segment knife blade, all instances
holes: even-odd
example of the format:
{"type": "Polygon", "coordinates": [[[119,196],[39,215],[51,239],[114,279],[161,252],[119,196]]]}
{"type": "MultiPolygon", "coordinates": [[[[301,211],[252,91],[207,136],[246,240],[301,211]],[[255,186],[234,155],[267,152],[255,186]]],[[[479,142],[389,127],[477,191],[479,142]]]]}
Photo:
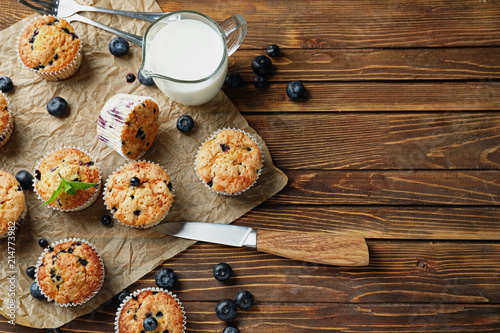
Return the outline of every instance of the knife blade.
{"type": "Polygon", "coordinates": [[[323,264],[341,266],[364,266],[369,264],[369,251],[364,237],[343,235],[323,232],[306,232],[259,230],[241,226],[202,222],[166,222],[150,229],[163,234],[187,239],[238,247],[248,247],[255,248],[260,251],[292,259],[323,264]]]}

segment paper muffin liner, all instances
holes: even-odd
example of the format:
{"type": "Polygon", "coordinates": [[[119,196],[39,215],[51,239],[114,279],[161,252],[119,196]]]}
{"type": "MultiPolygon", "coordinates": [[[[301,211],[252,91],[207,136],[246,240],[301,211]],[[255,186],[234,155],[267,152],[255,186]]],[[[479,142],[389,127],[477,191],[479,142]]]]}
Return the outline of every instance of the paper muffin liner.
{"type": "Polygon", "coordinates": [[[7,142],[11,135],[13,131],[14,125],[13,115],[10,109],[9,103],[5,95],[0,91],[0,94],[4,97],[7,102],[7,111],[9,115],[9,119],[7,125],[4,130],[0,133],[0,147],[4,145],[7,142]]]}
{"type": "Polygon", "coordinates": [[[54,301],[55,304],[61,307],[68,307],[81,305],[87,302],[95,296],[101,289],[103,285],[105,276],[105,269],[103,260],[95,246],[87,240],[78,238],[65,238],[52,243],[46,248],[44,250],[38,259],[36,266],[35,273],[35,281],[38,288],[47,300],[50,302],[54,301]],[[73,303],[65,303],[63,304],[59,303],[45,294],[38,281],[38,272],[39,268],[43,262],[43,258],[50,248],[52,248],[59,244],[61,244],[70,241],[78,241],[86,244],[90,246],[94,250],[98,257],[102,268],[102,273],[99,285],[93,293],[81,302],[73,303]]]}
{"type": "Polygon", "coordinates": [[[186,316],[184,308],[182,304],[176,295],[165,289],[160,288],[156,287],[149,287],[147,288],[143,288],[135,291],[125,298],[120,305],[117,310],[115,317],[115,333],[123,333],[125,332],[120,332],[119,327],[119,321],[122,309],[131,298],[136,296],[142,292],[150,290],[154,292],[162,292],[166,293],[172,297],[180,307],[181,311],[183,315],[183,328],[182,333],[185,333],[186,327],[186,316]]]}
{"type": "MultiPolygon", "coordinates": [[[[25,219],[28,211],[27,203],[26,202],[26,198],[24,201],[24,206],[23,210],[18,218],[15,223],[15,228],[14,232],[17,232],[24,222],[25,219]]],[[[3,238],[7,238],[9,233],[9,230],[7,230],[7,232],[1,235],[0,234],[0,239],[3,238]]]]}
{"type": "Polygon", "coordinates": [[[18,45],[23,31],[33,22],[41,17],[49,16],[54,17],[60,20],[64,20],[64,18],[57,17],[52,15],[44,15],[35,18],[26,24],[21,31],[17,39],[16,50],[18,59],[23,66],[33,72],[45,79],[49,81],[56,81],[63,80],[71,76],[77,71],[81,64],[83,56],[83,41],[80,37],[80,35],[76,29],[72,26],[80,40],[80,44],[79,49],[74,58],[70,63],[63,68],[56,71],[50,72],[45,72],[39,71],[25,65],[21,58],[18,45]]]}
{"type": "Polygon", "coordinates": [[[109,147],[118,153],[128,161],[136,161],[142,157],[152,145],[139,153],[139,155],[136,159],[132,159],[123,153],[121,136],[130,113],[135,109],[130,106],[134,106],[138,103],[143,103],[144,101],[149,99],[158,105],[160,104],[152,97],[148,96],[142,96],[127,94],[117,94],[112,97],[106,102],[101,111],[97,123],[97,130],[98,138],[109,147]]]}
{"type": "MultiPolygon", "coordinates": [[[[46,157],[55,152],[59,150],[68,148],[80,150],[81,151],[89,156],[95,164],[98,169],[99,173],[98,186],[95,190],[93,195],[85,202],[81,205],[77,207],[68,209],[63,209],[58,207],[54,207],[49,204],[45,205],[51,209],[66,212],[80,211],[90,206],[98,198],[101,188],[101,182],[102,178],[100,168],[95,158],[91,155],[85,150],[79,147],[71,146],[64,146],[53,150],[40,159],[35,170],[39,170],[38,169],[41,163],[46,157]]],[[[36,185],[39,180],[35,176],[33,179],[33,185],[34,191],[42,202],[47,201],[42,198],[37,189],[36,185]]]]}
{"type": "Polygon", "coordinates": [[[264,164],[264,159],[263,150],[261,145],[254,135],[252,135],[247,132],[237,128],[230,128],[226,127],[216,131],[209,136],[200,146],[197,151],[195,159],[194,164],[195,173],[205,186],[215,193],[220,194],[227,196],[232,196],[239,195],[243,193],[252,187],[256,183],[259,178],[263,168],[264,164]],[[232,130],[240,132],[246,135],[252,139],[256,144],[260,152],[261,158],[261,166],[257,174],[257,176],[253,183],[246,188],[238,192],[233,193],[229,193],[221,191],[217,191],[208,185],[197,172],[197,165],[198,155],[201,149],[208,141],[213,139],[218,133],[225,130],[232,130]]]}
{"type": "MultiPolygon", "coordinates": [[[[166,169],[162,166],[157,163],[146,160],[137,160],[135,161],[128,162],[116,169],[107,179],[104,186],[103,195],[103,200],[106,208],[112,215],[113,219],[122,225],[132,228],[137,229],[148,229],[161,223],[166,217],[170,211],[171,207],[165,212],[165,214],[158,219],[146,225],[139,225],[141,226],[131,225],[127,224],[119,220],[114,214],[112,210],[108,205],[106,201],[106,195],[108,187],[108,183],[112,175],[119,171],[126,166],[132,163],[144,162],[157,165],[163,169],[170,177],[170,175],[166,169]]],[[[171,191],[175,199],[175,189],[172,187],[171,191]]]]}

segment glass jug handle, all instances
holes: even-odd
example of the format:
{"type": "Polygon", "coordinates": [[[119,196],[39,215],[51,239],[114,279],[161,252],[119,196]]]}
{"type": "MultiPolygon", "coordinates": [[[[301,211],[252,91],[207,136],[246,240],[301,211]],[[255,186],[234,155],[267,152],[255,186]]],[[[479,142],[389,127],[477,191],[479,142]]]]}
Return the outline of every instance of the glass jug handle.
{"type": "Polygon", "coordinates": [[[231,56],[238,48],[241,44],[245,36],[247,29],[247,23],[243,17],[239,14],[235,14],[219,25],[223,29],[226,39],[227,46],[228,52],[228,56],[231,56]]]}

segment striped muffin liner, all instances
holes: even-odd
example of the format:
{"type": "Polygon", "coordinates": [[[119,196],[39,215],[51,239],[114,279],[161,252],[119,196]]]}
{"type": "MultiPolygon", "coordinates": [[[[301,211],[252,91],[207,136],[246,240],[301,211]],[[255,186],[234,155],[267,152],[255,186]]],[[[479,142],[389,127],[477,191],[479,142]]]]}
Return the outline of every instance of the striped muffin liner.
{"type": "Polygon", "coordinates": [[[105,276],[105,270],[104,263],[101,256],[95,246],[87,240],[78,238],[65,238],[52,243],[46,248],[44,250],[38,259],[36,266],[35,273],[35,281],[38,288],[47,300],[50,302],[54,301],[55,304],[61,307],[69,307],[81,305],[87,302],[95,296],[101,289],[103,285],[105,276]],[[87,244],[94,250],[98,257],[101,265],[102,271],[100,282],[98,286],[94,292],[82,301],[74,303],[75,302],[67,303],[59,303],[45,294],[44,290],[41,287],[38,280],[38,271],[43,262],[44,257],[49,251],[49,249],[54,247],[59,244],[66,243],[64,242],[77,241],[87,244]]]}
{"type": "MultiPolygon", "coordinates": [[[[170,211],[171,207],[158,219],[152,222],[145,225],[135,226],[137,225],[130,225],[121,221],[117,218],[112,210],[108,205],[106,201],[106,195],[108,187],[108,183],[111,178],[114,174],[122,169],[126,166],[133,163],[144,162],[157,165],[163,169],[170,177],[170,175],[166,169],[162,166],[157,163],[146,160],[136,160],[138,161],[128,162],[116,169],[107,179],[104,186],[103,194],[103,198],[106,209],[112,214],[114,220],[123,225],[131,228],[138,229],[148,229],[161,223],[166,217],[170,211]]],[[[175,191],[172,186],[171,194],[175,197],[175,191]]]]}
{"type": "Polygon", "coordinates": [[[158,107],[158,114],[160,111],[158,103],[154,98],[147,96],[140,96],[128,94],[117,94],[112,97],[106,102],[101,111],[97,123],[97,130],[98,138],[109,147],[118,153],[128,161],[134,161],[140,159],[152,145],[141,152],[136,159],[132,159],[123,153],[121,136],[126,124],[126,121],[136,105],[142,103],[148,99],[153,101],[158,107]]]}
{"type": "MultiPolygon", "coordinates": [[[[63,209],[58,207],[54,207],[48,203],[46,206],[54,210],[60,210],[58,211],[68,212],[79,211],[89,207],[93,203],[95,202],[99,195],[101,188],[101,182],[102,178],[100,168],[95,158],[91,155],[85,150],[79,147],[71,146],[64,146],[54,150],[47,154],[42,158],[39,161],[35,170],[38,170],[41,163],[46,157],[55,152],[59,150],[68,148],[77,149],[88,155],[95,164],[98,169],[99,173],[98,186],[95,190],[93,195],[85,202],[81,205],[77,207],[68,209],[63,209]]],[[[42,202],[47,201],[43,199],[39,193],[36,185],[39,180],[34,177],[33,180],[33,185],[34,191],[42,202]]]]}
{"type": "Polygon", "coordinates": [[[121,312],[123,308],[129,300],[133,297],[135,297],[142,292],[150,290],[154,292],[162,292],[166,293],[174,299],[179,306],[181,310],[183,317],[183,328],[182,333],[185,333],[187,320],[185,311],[183,306],[176,294],[174,294],[169,291],[168,290],[156,287],[150,287],[146,288],[143,288],[135,291],[124,299],[118,308],[116,313],[115,320],[114,325],[115,323],[115,333],[127,333],[125,332],[120,332],[119,327],[119,323],[121,312]]]}
{"type": "Polygon", "coordinates": [[[19,41],[21,37],[23,31],[33,22],[41,17],[50,16],[54,17],[60,20],[64,20],[64,18],[61,18],[50,15],[44,15],[35,18],[26,24],[21,31],[17,39],[16,50],[18,59],[23,66],[24,67],[35,73],[48,81],[56,81],[63,80],[70,77],[77,71],[80,66],[82,62],[83,54],[83,42],[79,34],[76,29],[72,26],[80,40],[80,44],[79,49],[73,60],[67,65],[65,67],[53,72],[47,72],[39,71],[25,65],[20,56],[19,51],[19,41]]]}
{"type": "Polygon", "coordinates": [[[13,115],[10,109],[9,103],[5,95],[0,91],[0,95],[2,95],[5,99],[7,103],[7,110],[9,117],[8,123],[2,132],[0,132],[0,147],[1,147],[7,142],[11,135],[13,131],[14,126],[14,122],[13,115]]]}
{"type": "Polygon", "coordinates": [[[196,154],[194,164],[194,168],[195,172],[204,185],[208,188],[213,192],[223,195],[228,196],[234,196],[239,195],[243,193],[252,187],[257,181],[261,175],[264,163],[264,158],[262,146],[255,136],[252,135],[247,132],[240,129],[234,128],[225,127],[216,131],[209,136],[200,146],[196,154]],[[256,143],[261,155],[261,166],[257,174],[257,176],[253,183],[246,188],[238,192],[233,193],[229,193],[222,191],[217,191],[208,185],[197,172],[197,163],[199,152],[206,142],[213,139],[219,133],[225,130],[232,130],[240,132],[246,135],[252,139],[256,143]]]}
{"type": "MultiPolygon", "coordinates": [[[[27,203],[26,202],[26,198],[24,201],[24,206],[23,210],[18,218],[15,223],[15,228],[14,232],[17,232],[24,222],[28,211],[27,203]]],[[[9,234],[9,230],[7,230],[7,232],[1,235],[0,234],[0,239],[3,238],[7,238],[9,234]]]]}

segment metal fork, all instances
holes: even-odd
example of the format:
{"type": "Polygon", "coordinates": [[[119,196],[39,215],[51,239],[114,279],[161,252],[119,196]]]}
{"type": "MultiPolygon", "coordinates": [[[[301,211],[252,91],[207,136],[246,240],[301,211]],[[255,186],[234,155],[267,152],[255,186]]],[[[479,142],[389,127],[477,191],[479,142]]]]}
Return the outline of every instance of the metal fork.
{"type": "Polygon", "coordinates": [[[97,7],[81,5],[73,0],[17,0],[21,3],[29,7],[42,14],[47,15],[58,16],[62,18],[65,18],[82,11],[97,12],[126,16],[151,22],[153,22],[165,14],[164,12],[139,12],[119,10],[97,7]]]}
{"type": "MultiPolygon", "coordinates": [[[[97,22],[75,13],[67,17],[59,16],[70,22],[76,21],[92,25],[100,28],[114,34],[127,40],[137,45],[142,48],[143,44],[143,40],[142,36],[131,34],[115,28],[110,27],[101,23],[97,22]]],[[[23,0],[17,0],[22,4],[27,6],[39,13],[43,15],[55,15],[48,12],[46,8],[37,7],[23,0]]],[[[159,13],[143,13],[146,14],[150,14],[159,15],[159,13]]],[[[119,12],[126,13],[132,13],[134,12],[121,11],[119,12]]],[[[162,12],[160,17],[163,15],[168,14],[162,12]]],[[[51,0],[46,0],[43,2],[47,3],[51,0]]],[[[150,16],[151,19],[154,16],[150,16]]],[[[103,7],[99,9],[104,9],[103,7]]],[[[39,1],[43,0],[36,0],[39,1]]],[[[64,1],[68,0],[61,0],[64,1]]]]}

